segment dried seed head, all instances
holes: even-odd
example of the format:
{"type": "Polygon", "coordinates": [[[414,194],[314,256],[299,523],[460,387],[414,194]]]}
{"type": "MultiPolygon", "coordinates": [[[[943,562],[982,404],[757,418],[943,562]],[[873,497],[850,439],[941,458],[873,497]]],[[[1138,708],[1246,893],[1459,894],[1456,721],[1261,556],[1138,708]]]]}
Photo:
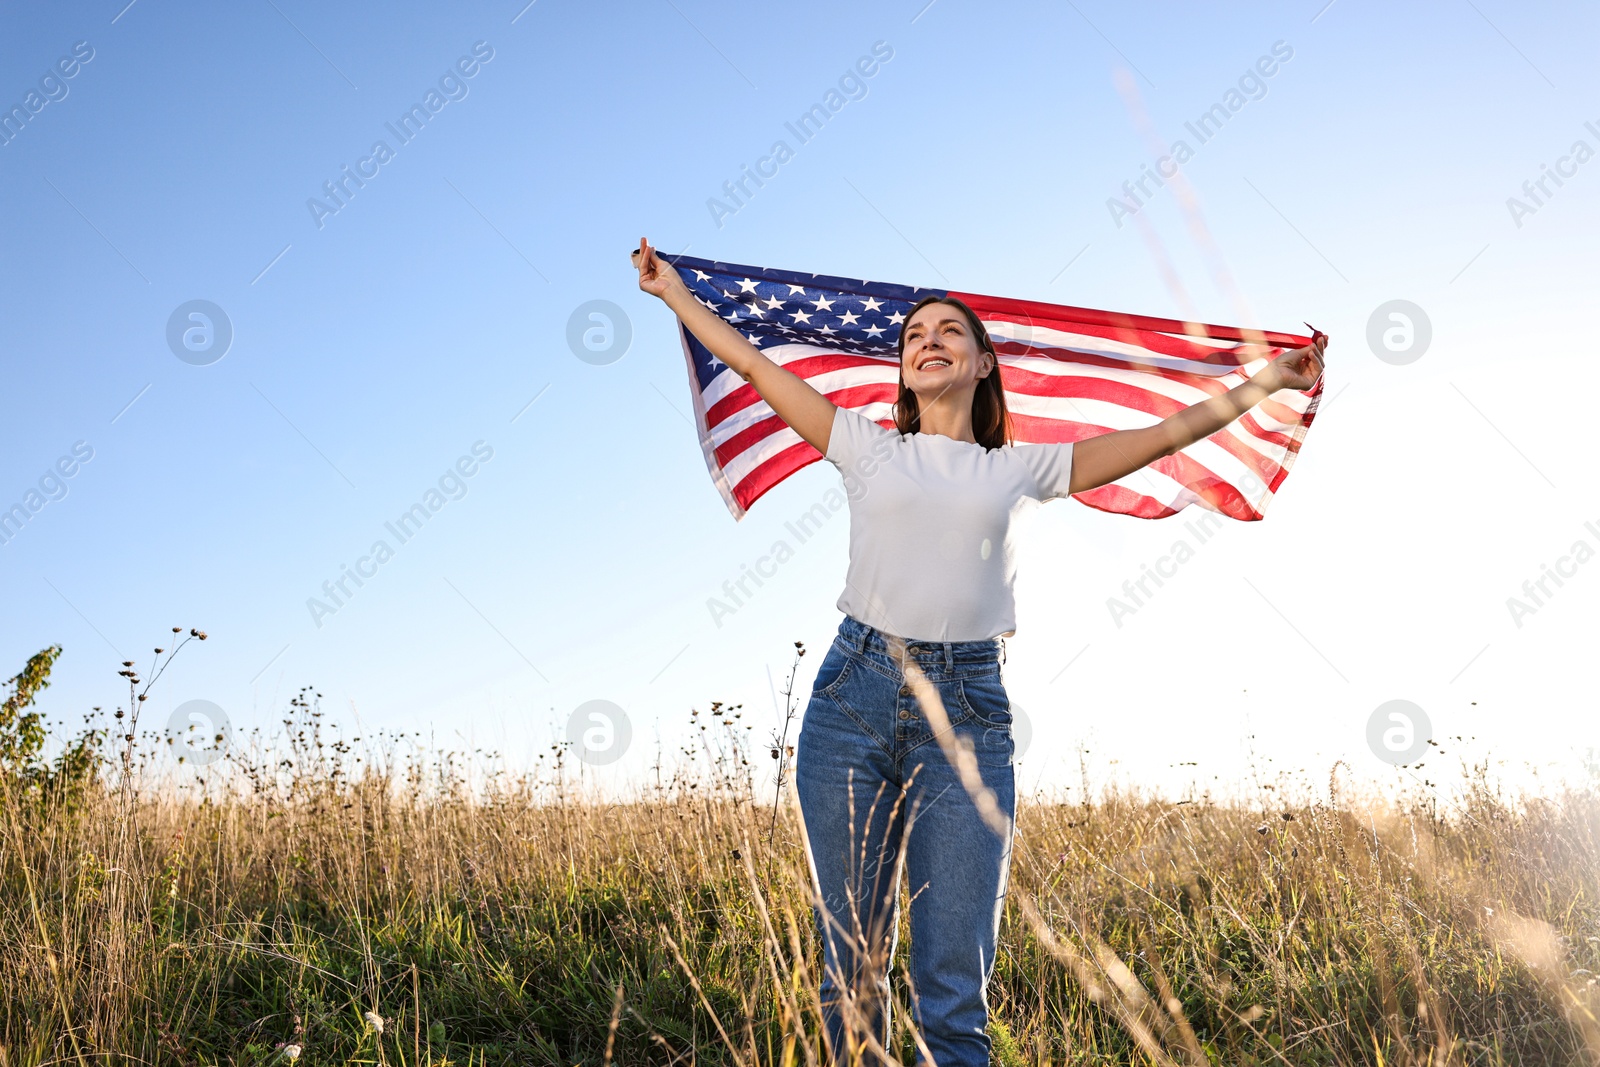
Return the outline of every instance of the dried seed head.
{"type": "Polygon", "coordinates": [[[382,1034],[384,1030],[384,1019],[374,1011],[368,1011],[364,1014],[364,1018],[368,1025],[378,1034],[382,1034]]]}

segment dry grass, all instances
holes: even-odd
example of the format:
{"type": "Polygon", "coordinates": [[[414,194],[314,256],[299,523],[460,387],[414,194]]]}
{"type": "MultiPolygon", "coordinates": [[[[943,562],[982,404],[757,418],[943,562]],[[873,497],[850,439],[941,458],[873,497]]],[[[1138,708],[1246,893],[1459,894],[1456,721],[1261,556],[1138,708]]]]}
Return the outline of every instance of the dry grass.
{"type": "MultiPolygon", "coordinates": [[[[341,741],[306,692],[272,738],[250,737],[200,775],[173,774],[165,754],[118,734],[120,754],[81,788],[8,769],[0,873],[0,1067],[56,1063],[245,1064],[285,1061],[285,1046],[301,1046],[300,1064],[810,1064],[822,1061],[814,987],[818,966],[798,823],[790,808],[772,811],[767,746],[754,753],[737,707],[694,714],[697,738],[638,800],[612,804],[580,795],[561,747],[524,774],[502,769],[488,754],[424,751],[407,736],[341,741]]],[[[1443,815],[1424,796],[1385,800],[1330,793],[1330,784],[1279,780],[1256,801],[1174,803],[1117,790],[1083,804],[1024,801],[991,1001],[997,1062],[1008,1064],[1600,1064],[1595,972],[1600,972],[1600,792],[1591,787],[1536,799],[1500,796],[1480,768],[1464,768],[1465,802],[1443,815]]],[[[900,983],[894,1053],[912,1062],[900,983]]]]}

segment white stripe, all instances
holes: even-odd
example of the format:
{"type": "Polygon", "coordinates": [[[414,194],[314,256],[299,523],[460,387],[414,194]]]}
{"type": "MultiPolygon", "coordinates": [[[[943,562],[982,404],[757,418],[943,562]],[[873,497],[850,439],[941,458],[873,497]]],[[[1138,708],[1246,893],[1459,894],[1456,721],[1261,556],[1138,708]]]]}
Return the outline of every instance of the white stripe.
{"type": "MultiPolygon", "coordinates": [[[[776,364],[783,366],[795,360],[820,355],[844,355],[859,356],[864,354],[840,352],[836,349],[803,343],[786,343],[759,350],[776,364]]],[[[703,393],[708,408],[742,385],[747,384],[741,376],[730,368],[724,366],[706,387],[703,393]]],[[[867,358],[879,360],[894,374],[898,374],[898,364],[894,358],[868,354],[867,358]]]]}
{"type": "Polygon", "coordinates": [[[784,450],[803,440],[796,431],[786,425],[761,439],[724,464],[724,471],[736,487],[759,466],[784,450]]]}
{"type": "Polygon", "coordinates": [[[1064,349],[1107,358],[1128,360],[1141,364],[1213,377],[1239,370],[1236,366],[1218,366],[1201,361],[1160,354],[1135,344],[1036,325],[1032,328],[996,321],[991,330],[989,322],[984,323],[991,337],[1028,344],[1032,347],[1064,349]]]}
{"type": "MultiPolygon", "coordinates": [[[[1096,346],[1132,346],[1132,350],[1147,351],[1158,358],[1183,358],[1166,356],[1142,345],[1077,330],[1047,325],[1050,320],[1023,323],[1002,318],[982,319],[988,331],[1027,343],[1030,339],[1043,338],[1066,344],[1096,346]]],[[[1264,340],[1240,342],[1193,335],[1180,331],[1155,330],[1139,327],[1127,327],[1141,333],[1158,336],[1187,345],[1222,353],[1258,350],[1283,351],[1283,347],[1264,340]]]]}
{"type": "MultiPolygon", "coordinates": [[[[1073,377],[1118,382],[1161,395],[1188,406],[1210,398],[1214,394],[1188,383],[1133,368],[1109,368],[1057,361],[1048,357],[1028,356],[1001,356],[1005,365],[1043,376],[1058,377],[1073,377]]],[[[1207,375],[1225,386],[1230,384],[1223,375],[1207,375]]],[[[1008,390],[1008,398],[1019,393],[1026,395],[1027,390],[1008,390]]],[[[1238,385],[1244,381],[1243,375],[1236,375],[1238,385]]]]}

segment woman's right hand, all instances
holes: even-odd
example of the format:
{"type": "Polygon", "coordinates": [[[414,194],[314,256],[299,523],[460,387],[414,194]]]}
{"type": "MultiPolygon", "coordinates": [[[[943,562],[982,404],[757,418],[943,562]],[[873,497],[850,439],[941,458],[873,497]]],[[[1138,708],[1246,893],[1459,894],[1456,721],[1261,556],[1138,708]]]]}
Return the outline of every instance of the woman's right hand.
{"type": "Polygon", "coordinates": [[[765,356],[750,340],[717,314],[707,303],[695,297],[676,269],[658,255],[643,237],[638,248],[629,253],[639,272],[639,289],[663,300],[678,317],[681,327],[690,332],[711,355],[753,386],[755,391],[785,423],[818,452],[827,455],[836,406],[807,381],[765,356]]]}
{"type": "Polygon", "coordinates": [[[639,271],[639,289],[665,300],[673,291],[687,289],[677,271],[664,260],[657,256],[655,250],[645,238],[641,238],[640,248],[630,253],[630,258],[639,271]]]}

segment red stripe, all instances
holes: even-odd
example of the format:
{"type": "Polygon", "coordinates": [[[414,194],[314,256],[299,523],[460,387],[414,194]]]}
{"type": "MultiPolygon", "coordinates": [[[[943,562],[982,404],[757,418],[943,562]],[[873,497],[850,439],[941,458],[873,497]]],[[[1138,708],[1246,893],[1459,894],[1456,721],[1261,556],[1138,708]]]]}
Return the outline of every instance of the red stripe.
{"type": "Polygon", "coordinates": [[[821,453],[808,443],[802,440],[759,465],[747,476],[733,486],[732,491],[736,501],[747,511],[751,504],[792,473],[822,458],[821,453]]]}
{"type": "MultiPolygon", "coordinates": [[[[1131,334],[1075,323],[1032,320],[1031,326],[1054,328],[1129,345],[1163,358],[1181,359],[1231,370],[1257,359],[1273,358],[1285,350],[1274,346],[1241,344],[1220,348],[1187,338],[1177,338],[1154,332],[1131,334]]],[[[1056,343],[1040,338],[1032,341],[1032,348],[1043,356],[1058,352],[1087,353],[1068,342],[1056,343]]],[[[992,338],[1001,351],[1007,351],[1006,345],[1021,345],[1020,340],[992,338]]],[[[1008,320],[987,319],[989,323],[1008,320]]],[[[1144,364],[1134,364],[1142,369],[1144,364]]]]}
{"type": "MultiPolygon", "coordinates": [[[[823,352],[816,355],[792,359],[784,366],[803,379],[808,380],[817,375],[850,368],[885,364],[884,360],[862,355],[823,352]]],[[[760,395],[749,382],[744,382],[707,408],[708,423],[713,427],[740,410],[762,401],[760,395]]]]}
{"type": "Polygon", "coordinates": [[[1276,447],[1287,449],[1298,448],[1298,443],[1290,435],[1277,431],[1270,430],[1260,425],[1251,411],[1244,414],[1237,420],[1237,424],[1247,430],[1251,436],[1276,447]]]}
{"type": "Polygon", "coordinates": [[[1043,346],[1037,343],[1025,344],[1015,341],[1001,340],[995,342],[996,352],[1008,356],[1019,356],[1025,359],[1047,359],[1059,363],[1158,375],[1176,380],[1193,380],[1214,381],[1228,372],[1237,372],[1238,367],[1230,362],[1217,364],[1220,374],[1213,376],[1190,370],[1163,367],[1147,362],[1141,362],[1129,357],[1117,357],[1091,353],[1079,349],[1043,346]]]}
{"type": "Polygon", "coordinates": [[[1103,511],[1148,519],[1157,519],[1176,514],[1175,510],[1146,495],[1138,493],[1113,483],[1086,492],[1073,495],[1072,499],[1103,511]]]}
{"type": "MultiPolygon", "coordinates": [[[[1025,364],[1001,364],[1002,383],[1006,392],[1045,397],[1072,397],[1124,403],[1115,397],[1138,395],[1148,397],[1152,406],[1138,408],[1153,413],[1156,406],[1179,411],[1188,405],[1143,387],[1098,376],[1046,374],[1028,369],[1025,364]]],[[[1185,385],[1190,385],[1213,396],[1225,393],[1228,388],[1226,384],[1195,375],[1168,372],[1153,375],[1185,385]]]]}
{"type": "Polygon", "coordinates": [[[1161,318],[951,291],[948,295],[961,299],[983,318],[992,315],[1003,318],[1008,314],[1025,316],[1032,321],[1062,321],[1109,328],[1135,334],[1141,330],[1202,336],[1215,340],[1261,343],[1290,348],[1304,347],[1312,342],[1309,337],[1272,331],[1263,331],[1161,318]]]}

